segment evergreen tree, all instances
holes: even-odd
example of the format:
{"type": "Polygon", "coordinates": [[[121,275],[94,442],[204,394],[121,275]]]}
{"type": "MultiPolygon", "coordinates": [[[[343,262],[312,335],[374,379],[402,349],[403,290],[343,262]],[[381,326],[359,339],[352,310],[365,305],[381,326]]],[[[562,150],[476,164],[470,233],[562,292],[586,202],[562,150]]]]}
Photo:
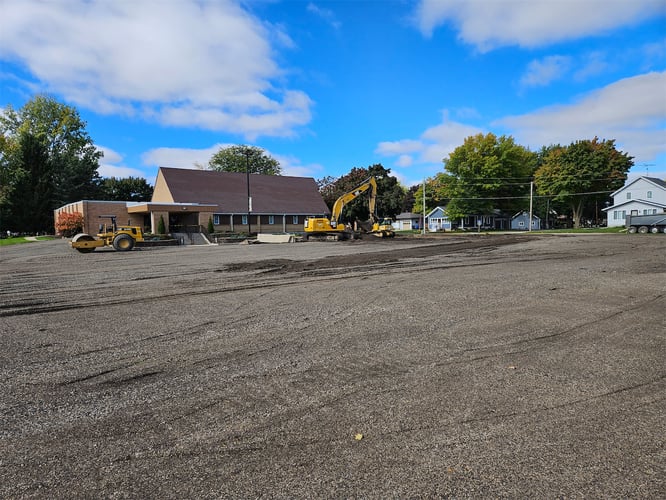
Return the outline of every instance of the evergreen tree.
{"type": "Polygon", "coordinates": [[[53,227],[53,210],[67,203],[84,199],[93,199],[98,195],[100,178],[98,174],[99,160],[103,154],[94,146],[76,109],[62,104],[47,96],[36,96],[17,111],[9,105],[0,115],[0,179],[4,184],[0,191],[0,214],[3,219],[3,225],[16,231],[34,232],[39,231],[51,231],[53,227]]]}

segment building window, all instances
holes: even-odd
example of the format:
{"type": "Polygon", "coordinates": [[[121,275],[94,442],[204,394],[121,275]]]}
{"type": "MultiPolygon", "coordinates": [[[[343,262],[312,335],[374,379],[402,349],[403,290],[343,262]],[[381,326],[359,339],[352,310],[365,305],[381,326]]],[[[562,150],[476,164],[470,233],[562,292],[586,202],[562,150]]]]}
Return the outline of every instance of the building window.
{"type": "Polygon", "coordinates": [[[631,192],[627,192],[626,197],[627,200],[630,200],[631,198],[631,192]]]}
{"type": "Polygon", "coordinates": [[[298,224],[299,222],[299,218],[296,214],[295,216],[292,216],[292,223],[294,224],[298,224]]]}
{"type": "MultiPolygon", "coordinates": [[[[633,209],[635,210],[631,210],[631,215],[634,216],[638,216],[639,214],[637,209],[633,209]]],[[[624,211],[623,212],[624,214],[624,211]]]]}
{"type": "Polygon", "coordinates": [[[275,220],[274,215],[269,215],[268,218],[268,223],[269,225],[273,225],[275,222],[275,220]]]}
{"type": "Polygon", "coordinates": [[[652,191],[647,191],[647,198],[650,199],[652,198],[652,191]]]}
{"type": "Polygon", "coordinates": [[[213,224],[216,225],[220,225],[221,223],[221,215],[219,214],[214,214],[213,217],[213,224]]]}
{"type": "Polygon", "coordinates": [[[523,227],[525,226],[525,222],[523,221],[519,221],[518,225],[519,227],[523,227]]]}
{"type": "Polygon", "coordinates": [[[655,215],[657,214],[657,209],[652,209],[652,214],[655,215]]]}
{"type": "Polygon", "coordinates": [[[243,225],[247,225],[248,223],[248,216],[246,215],[242,215],[242,223],[243,225]]]}

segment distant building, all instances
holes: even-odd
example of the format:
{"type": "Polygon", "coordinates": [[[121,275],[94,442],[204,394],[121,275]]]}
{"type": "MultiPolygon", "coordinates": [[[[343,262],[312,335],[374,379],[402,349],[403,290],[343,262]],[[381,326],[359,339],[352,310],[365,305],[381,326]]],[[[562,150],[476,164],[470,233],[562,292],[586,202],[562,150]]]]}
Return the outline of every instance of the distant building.
{"type": "Polygon", "coordinates": [[[248,202],[247,174],[213,171],[170,168],[159,169],[151,202],[138,202],[78,201],[55,210],[55,219],[62,212],[80,212],[84,218],[84,232],[95,234],[101,221],[99,215],[115,215],[119,224],[141,225],[148,231],[156,233],[160,219],[164,221],[166,232],[190,232],[205,229],[210,218],[216,231],[241,233],[254,232],[302,232],[306,217],[328,215],[330,211],[320,194],[314,178],[249,174],[250,208],[248,202]]]}
{"type": "Polygon", "coordinates": [[[423,216],[419,214],[408,212],[403,212],[396,216],[396,220],[393,227],[397,230],[413,230],[421,228],[421,223],[423,216]]]}
{"type": "Polygon", "coordinates": [[[445,213],[445,208],[439,206],[429,212],[426,217],[428,226],[428,230],[433,232],[438,231],[448,231],[452,230],[452,223],[448,218],[445,213]]]}
{"type": "MultiPolygon", "coordinates": [[[[529,219],[529,212],[525,211],[521,211],[515,215],[511,218],[511,230],[530,230],[529,219]]],[[[541,219],[535,215],[532,216],[531,230],[541,230],[541,219]]]]}
{"type": "Polygon", "coordinates": [[[627,215],[649,215],[666,213],[666,182],[657,178],[643,176],[627,183],[621,188],[610,195],[613,199],[613,204],[603,210],[607,215],[607,227],[617,227],[625,225],[627,215]]]}

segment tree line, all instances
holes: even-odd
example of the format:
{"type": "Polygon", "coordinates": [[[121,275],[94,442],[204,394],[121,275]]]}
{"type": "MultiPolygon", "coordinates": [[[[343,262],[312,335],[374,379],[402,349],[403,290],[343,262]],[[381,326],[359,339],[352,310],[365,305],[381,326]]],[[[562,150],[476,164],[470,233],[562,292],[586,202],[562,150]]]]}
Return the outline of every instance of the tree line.
{"type": "Polygon", "coordinates": [[[146,201],[152,197],[152,187],[142,178],[101,178],[98,172],[100,160],[104,155],[94,144],[86,129],[86,125],[76,109],[58,102],[49,96],[40,95],[33,98],[17,111],[8,105],[0,115],[0,227],[4,230],[25,233],[53,232],[53,210],[68,203],[86,199],[128,201],[146,201]]]}
{"type": "MultiPolygon", "coordinates": [[[[596,220],[600,211],[610,199],[609,195],[624,185],[629,171],[634,164],[633,157],[616,149],[614,140],[586,139],[573,142],[568,145],[551,145],[534,152],[516,143],[512,137],[489,134],[470,136],[443,161],[444,171],[425,181],[426,210],[445,205],[449,219],[454,220],[469,215],[491,215],[494,210],[511,214],[528,208],[530,197],[535,204],[535,212],[542,213],[554,211],[571,217],[575,227],[581,226],[583,220],[596,220]]],[[[416,193],[415,212],[420,213],[424,194],[421,187],[416,193]]]]}
{"type": "MultiPolygon", "coordinates": [[[[356,168],[337,179],[329,177],[319,180],[320,191],[330,208],[338,197],[351,190],[371,174],[378,179],[378,215],[382,217],[394,217],[401,212],[422,213],[425,200],[426,214],[438,206],[445,207],[446,215],[453,221],[467,216],[492,215],[497,212],[512,215],[528,208],[531,199],[535,213],[554,212],[570,216],[575,227],[579,227],[584,219],[596,220],[612,192],[623,186],[633,162],[633,157],[616,149],[614,140],[580,140],[565,146],[551,145],[534,152],[518,144],[509,136],[499,136],[489,133],[470,136],[443,161],[443,171],[428,179],[421,185],[404,188],[380,163],[366,168],[356,168]]],[[[345,209],[346,220],[368,218],[362,201],[356,200],[345,209]]]]}
{"type": "MultiPolygon", "coordinates": [[[[511,214],[527,208],[529,197],[534,200],[536,214],[552,210],[570,215],[577,227],[584,218],[595,219],[611,193],[622,186],[633,163],[633,157],[616,149],[614,140],[586,139],[566,145],[551,145],[534,152],[516,143],[511,136],[499,136],[489,133],[467,137],[443,162],[443,170],[420,185],[405,187],[380,164],[352,168],[350,172],[337,178],[328,176],[317,180],[320,192],[330,209],[338,197],[353,189],[370,176],[375,176],[378,185],[377,210],[379,217],[394,217],[402,212],[422,213],[425,200],[426,212],[443,205],[452,221],[470,215],[490,215],[495,211],[511,214]]],[[[93,143],[77,110],[41,94],[33,98],[17,111],[9,105],[0,115],[0,229],[30,233],[49,232],[54,227],[53,210],[68,203],[85,199],[131,201],[150,201],[153,188],[142,178],[101,178],[98,171],[103,154],[93,143]]],[[[275,175],[282,175],[281,163],[257,146],[236,145],[222,148],[212,156],[207,165],[197,167],[220,171],[275,175]]],[[[347,205],[342,213],[345,220],[368,220],[367,203],[360,198],[347,205]]]]}

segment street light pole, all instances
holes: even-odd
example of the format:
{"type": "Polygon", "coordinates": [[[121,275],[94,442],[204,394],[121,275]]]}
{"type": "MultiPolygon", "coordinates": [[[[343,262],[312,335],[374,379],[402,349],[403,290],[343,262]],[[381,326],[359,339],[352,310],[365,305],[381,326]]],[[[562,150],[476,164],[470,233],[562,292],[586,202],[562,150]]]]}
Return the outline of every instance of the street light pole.
{"type": "Polygon", "coordinates": [[[252,206],[250,192],[250,185],[249,162],[249,151],[245,151],[246,161],[246,180],[247,192],[248,212],[247,216],[248,226],[248,238],[251,234],[251,216],[252,206]]]}

